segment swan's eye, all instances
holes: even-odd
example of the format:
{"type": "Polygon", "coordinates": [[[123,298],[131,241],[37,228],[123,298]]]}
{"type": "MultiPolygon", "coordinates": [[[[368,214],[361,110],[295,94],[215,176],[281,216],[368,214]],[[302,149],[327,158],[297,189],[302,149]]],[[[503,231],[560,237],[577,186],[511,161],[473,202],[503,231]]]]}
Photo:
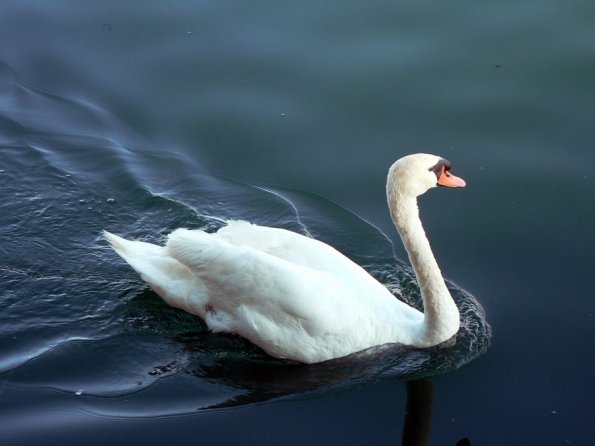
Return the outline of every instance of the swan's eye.
{"type": "Polygon", "coordinates": [[[436,165],[432,166],[427,170],[434,172],[434,175],[435,173],[437,179],[439,179],[443,171],[447,177],[451,175],[447,173],[451,168],[451,164],[448,160],[441,158],[436,165]]]}

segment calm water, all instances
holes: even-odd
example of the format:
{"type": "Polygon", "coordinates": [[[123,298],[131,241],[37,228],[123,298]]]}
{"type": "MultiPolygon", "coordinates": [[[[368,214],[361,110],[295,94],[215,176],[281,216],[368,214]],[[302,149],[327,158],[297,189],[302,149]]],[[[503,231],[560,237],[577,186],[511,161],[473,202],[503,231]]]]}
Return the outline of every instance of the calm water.
{"type": "Polygon", "coordinates": [[[320,2],[99,1],[0,1],[0,328],[0,444],[161,444],[165,442],[188,444],[399,444],[402,438],[429,437],[431,445],[454,445],[465,437],[474,445],[587,445],[595,440],[593,275],[595,243],[595,151],[595,3],[586,1],[424,2],[320,2]],[[442,269],[466,315],[457,344],[429,351],[383,350],[320,367],[290,366],[270,359],[236,338],[211,335],[192,317],[165,306],[99,238],[102,229],[158,243],[175,227],[216,227],[221,218],[241,218],[310,233],[342,249],[415,306],[420,303],[405,266],[392,260],[393,252],[406,259],[386,211],[384,184],[387,167],[399,156],[420,150],[450,158],[454,171],[469,182],[465,190],[434,190],[421,200],[423,220],[442,269]],[[492,337],[472,296],[485,308],[492,337]]]}

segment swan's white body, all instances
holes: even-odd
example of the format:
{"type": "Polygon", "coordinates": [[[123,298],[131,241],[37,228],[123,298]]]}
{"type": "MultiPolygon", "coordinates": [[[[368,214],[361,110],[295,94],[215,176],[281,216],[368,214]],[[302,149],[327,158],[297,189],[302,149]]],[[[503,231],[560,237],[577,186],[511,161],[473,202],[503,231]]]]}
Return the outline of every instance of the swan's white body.
{"type": "Polygon", "coordinates": [[[236,333],[246,338],[274,357],[290,359],[306,363],[314,363],[345,356],[377,345],[397,343],[419,347],[436,345],[452,337],[459,329],[459,313],[445,285],[419,220],[416,196],[435,186],[442,159],[433,155],[417,154],[402,158],[390,168],[387,186],[389,208],[407,250],[421,288],[424,302],[424,314],[397,299],[362,268],[330,246],[316,240],[282,229],[258,226],[242,221],[231,221],[217,232],[210,235],[200,230],[178,229],[171,234],[163,247],[137,241],[130,241],[106,232],[105,236],[112,246],[168,304],[202,317],[211,331],[236,333]]]}

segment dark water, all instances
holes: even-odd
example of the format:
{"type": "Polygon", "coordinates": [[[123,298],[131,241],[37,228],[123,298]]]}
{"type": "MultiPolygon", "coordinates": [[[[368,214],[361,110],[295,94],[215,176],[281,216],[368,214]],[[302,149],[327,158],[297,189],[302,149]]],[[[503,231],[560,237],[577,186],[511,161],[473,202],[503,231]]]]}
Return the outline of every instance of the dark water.
{"type": "Polygon", "coordinates": [[[474,445],[530,444],[535,445],[593,444],[595,436],[593,294],[595,126],[595,4],[584,1],[457,2],[278,2],[32,1],[0,2],[0,305],[0,442],[10,444],[161,444],[165,442],[212,444],[398,444],[403,437],[429,436],[430,444],[453,445],[465,437],[474,445]],[[423,219],[444,275],[473,294],[485,309],[494,334],[488,349],[488,333],[472,297],[454,286],[453,294],[468,316],[457,344],[429,351],[384,350],[321,367],[292,366],[269,359],[239,339],[208,334],[194,318],[165,306],[99,239],[101,229],[156,242],[175,227],[217,226],[222,218],[242,218],[308,232],[340,248],[415,305],[420,304],[402,263],[394,267],[391,244],[376,228],[393,238],[397,257],[406,258],[391,225],[384,199],[385,172],[394,159],[417,150],[445,155],[469,185],[464,191],[436,190],[421,199],[423,219]]]}

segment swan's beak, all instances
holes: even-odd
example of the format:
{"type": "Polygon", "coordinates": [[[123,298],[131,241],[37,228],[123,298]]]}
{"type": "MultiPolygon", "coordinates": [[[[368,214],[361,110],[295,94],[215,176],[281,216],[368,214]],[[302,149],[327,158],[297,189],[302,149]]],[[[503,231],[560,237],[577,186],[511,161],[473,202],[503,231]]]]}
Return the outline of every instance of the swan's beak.
{"type": "Polygon", "coordinates": [[[462,188],[466,186],[466,182],[463,179],[452,174],[443,167],[442,171],[437,184],[443,186],[449,187],[462,188]]]}

